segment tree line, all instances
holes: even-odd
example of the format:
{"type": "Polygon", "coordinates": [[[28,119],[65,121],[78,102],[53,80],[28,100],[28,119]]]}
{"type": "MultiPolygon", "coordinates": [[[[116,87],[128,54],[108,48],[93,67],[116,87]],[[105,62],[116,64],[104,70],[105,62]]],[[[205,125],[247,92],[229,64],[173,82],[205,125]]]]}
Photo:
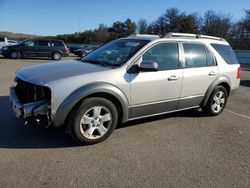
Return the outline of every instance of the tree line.
{"type": "Polygon", "coordinates": [[[169,8],[160,16],[154,21],[150,22],[142,18],[136,23],[130,19],[123,21],[117,21],[113,23],[111,27],[109,27],[101,23],[98,28],[93,30],[88,30],[81,32],[77,32],[73,34],[56,35],[54,38],[60,39],[66,42],[71,43],[99,44],[104,43],[117,38],[124,37],[137,33],[142,34],[154,34],[159,35],[162,37],[170,32],[196,33],[215,36],[224,38],[228,40],[234,49],[250,49],[250,10],[244,10],[245,16],[237,21],[233,21],[233,16],[230,14],[223,14],[210,10],[206,11],[203,16],[202,16],[197,13],[192,13],[188,14],[176,8],[169,8]]]}

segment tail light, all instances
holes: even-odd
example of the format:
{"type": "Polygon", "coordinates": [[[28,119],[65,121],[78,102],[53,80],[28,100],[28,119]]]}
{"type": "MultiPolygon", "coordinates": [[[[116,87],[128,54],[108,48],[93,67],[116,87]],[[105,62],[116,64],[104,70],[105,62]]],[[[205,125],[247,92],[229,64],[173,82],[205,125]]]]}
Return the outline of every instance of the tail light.
{"type": "Polygon", "coordinates": [[[70,51],[69,50],[66,46],[64,49],[64,53],[65,51],[66,53],[70,51]]]}
{"type": "Polygon", "coordinates": [[[240,67],[238,67],[237,72],[237,79],[240,79],[240,76],[241,72],[240,67]]]}

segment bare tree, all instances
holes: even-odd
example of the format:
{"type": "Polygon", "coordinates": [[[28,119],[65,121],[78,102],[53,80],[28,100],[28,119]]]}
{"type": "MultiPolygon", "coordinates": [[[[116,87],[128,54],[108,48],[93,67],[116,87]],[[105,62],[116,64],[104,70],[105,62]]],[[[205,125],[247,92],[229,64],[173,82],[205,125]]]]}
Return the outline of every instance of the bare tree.
{"type": "Polygon", "coordinates": [[[211,10],[208,10],[204,15],[203,21],[202,32],[205,34],[222,37],[227,38],[230,36],[230,30],[233,24],[232,23],[232,16],[230,15],[224,15],[218,14],[215,12],[211,10]]]}
{"type": "Polygon", "coordinates": [[[137,27],[138,33],[143,34],[147,34],[148,32],[148,22],[144,19],[140,19],[137,24],[137,27]]]}

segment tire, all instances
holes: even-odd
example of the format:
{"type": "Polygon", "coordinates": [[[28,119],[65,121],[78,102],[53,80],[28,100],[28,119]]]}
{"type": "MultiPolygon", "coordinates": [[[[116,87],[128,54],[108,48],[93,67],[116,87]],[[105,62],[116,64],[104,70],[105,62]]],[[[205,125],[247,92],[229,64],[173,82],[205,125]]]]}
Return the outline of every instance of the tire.
{"type": "Polygon", "coordinates": [[[109,137],[116,127],[118,122],[118,112],[114,104],[105,98],[94,97],[92,98],[87,98],[70,113],[69,120],[67,123],[67,129],[69,133],[74,140],[81,145],[95,144],[103,141],[109,137]]]}
{"type": "Polygon", "coordinates": [[[210,116],[215,116],[220,114],[224,109],[226,105],[228,96],[227,91],[223,86],[217,86],[213,91],[208,100],[206,105],[203,107],[202,108],[205,113],[210,116]]]}
{"type": "Polygon", "coordinates": [[[82,53],[79,52],[78,55],[78,57],[82,57],[82,53]]]}
{"type": "Polygon", "coordinates": [[[11,58],[14,59],[19,59],[20,57],[20,52],[16,51],[12,51],[10,55],[11,58]]]}
{"type": "Polygon", "coordinates": [[[62,54],[60,52],[56,52],[54,53],[52,58],[55,60],[60,60],[62,58],[62,54]]]}

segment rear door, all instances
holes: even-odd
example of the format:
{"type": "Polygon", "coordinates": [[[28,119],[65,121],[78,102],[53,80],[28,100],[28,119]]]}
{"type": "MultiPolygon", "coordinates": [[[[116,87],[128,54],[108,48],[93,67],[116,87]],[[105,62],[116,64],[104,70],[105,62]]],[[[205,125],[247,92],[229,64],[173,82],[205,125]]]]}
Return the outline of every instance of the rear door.
{"type": "Polygon", "coordinates": [[[37,40],[37,51],[36,55],[40,57],[52,57],[52,49],[50,45],[50,41],[48,40],[37,40]]]}
{"type": "Polygon", "coordinates": [[[184,58],[185,63],[184,68],[183,80],[182,89],[179,106],[180,109],[185,108],[196,106],[201,103],[206,92],[211,83],[218,77],[218,67],[216,63],[215,59],[213,55],[204,44],[198,43],[182,43],[184,58]]]}

